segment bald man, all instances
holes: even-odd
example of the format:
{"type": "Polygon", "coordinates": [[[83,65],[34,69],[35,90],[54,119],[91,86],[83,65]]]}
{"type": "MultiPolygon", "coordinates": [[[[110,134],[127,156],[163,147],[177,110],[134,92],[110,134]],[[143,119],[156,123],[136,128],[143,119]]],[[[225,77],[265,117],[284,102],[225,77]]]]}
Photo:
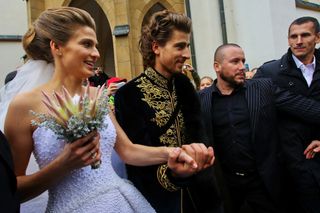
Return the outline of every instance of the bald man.
{"type": "Polygon", "coordinates": [[[307,121],[319,120],[313,116],[319,116],[319,103],[290,93],[275,87],[269,79],[254,79],[249,81],[245,81],[245,55],[241,47],[236,44],[224,44],[217,48],[214,57],[214,68],[216,72],[217,78],[213,85],[199,92],[205,125],[209,145],[214,147],[217,160],[221,169],[220,186],[222,185],[225,199],[230,202],[226,207],[226,212],[239,212],[246,202],[254,212],[284,212],[281,201],[281,170],[278,155],[278,135],[276,129],[276,110],[284,111],[307,121]]]}

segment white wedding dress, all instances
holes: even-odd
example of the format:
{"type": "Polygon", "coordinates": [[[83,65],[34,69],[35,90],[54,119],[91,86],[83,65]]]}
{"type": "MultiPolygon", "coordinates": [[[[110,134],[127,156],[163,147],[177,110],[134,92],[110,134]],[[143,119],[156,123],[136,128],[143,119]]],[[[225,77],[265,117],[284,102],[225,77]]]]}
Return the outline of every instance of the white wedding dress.
{"type": "MultiPolygon", "coordinates": [[[[89,212],[101,213],[105,212],[112,213],[126,213],[135,212],[147,213],[156,212],[138,190],[128,180],[122,179],[116,174],[111,164],[111,154],[114,146],[116,135],[116,131],[108,114],[105,120],[107,127],[100,131],[100,147],[102,154],[102,163],[99,169],[91,169],[91,165],[71,172],[48,190],[49,198],[46,212],[59,212],[63,213],[76,212],[82,212],[91,213],[89,212]]],[[[34,144],[34,154],[37,162],[41,168],[51,162],[62,151],[64,144],[63,140],[58,140],[56,136],[51,130],[42,127],[36,129],[33,134],[34,144]]]]}

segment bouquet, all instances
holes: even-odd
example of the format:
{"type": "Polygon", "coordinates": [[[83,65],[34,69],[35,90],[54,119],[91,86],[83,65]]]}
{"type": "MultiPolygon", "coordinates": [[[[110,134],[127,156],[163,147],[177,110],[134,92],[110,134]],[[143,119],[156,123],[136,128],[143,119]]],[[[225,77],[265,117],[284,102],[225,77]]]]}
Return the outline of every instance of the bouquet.
{"type": "MultiPolygon", "coordinates": [[[[31,121],[32,125],[45,128],[50,129],[58,136],[58,139],[64,139],[68,144],[78,139],[99,128],[107,128],[103,121],[105,117],[109,112],[108,107],[108,97],[106,93],[105,85],[98,88],[95,94],[91,98],[89,95],[89,84],[87,84],[84,95],[75,95],[73,98],[64,86],[62,89],[62,95],[54,91],[53,94],[53,98],[50,98],[48,94],[42,92],[44,98],[42,101],[49,110],[49,114],[39,113],[32,111],[30,112],[37,118],[31,121]]],[[[101,162],[91,166],[93,169],[98,168],[101,162]]]]}

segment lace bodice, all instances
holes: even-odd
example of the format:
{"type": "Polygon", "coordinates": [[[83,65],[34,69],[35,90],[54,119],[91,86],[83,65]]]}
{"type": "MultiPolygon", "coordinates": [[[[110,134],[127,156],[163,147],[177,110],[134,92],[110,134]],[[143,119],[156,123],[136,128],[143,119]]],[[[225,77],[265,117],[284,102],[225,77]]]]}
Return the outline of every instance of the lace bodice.
{"type": "MultiPolygon", "coordinates": [[[[154,212],[150,205],[132,184],[127,180],[121,179],[114,171],[111,164],[111,154],[114,146],[116,135],[116,131],[108,115],[105,120],[107,128],[99,131],[100,135],[100,147],[102,154],[102,163],[99,169],[92,170],[90,166],[75,170],[71,172],[63,179],[54,186],[49,189],[49,196],[47,212],[149,212],[154,212]]],[[[51,130],[43,128],[38,128],[33,132],[34,146],[34,154],[37,162],[40,168],[45,166],[57,157],[62,150],[65,144],[64,140],[58,140],[56,136],[51,130]]]]}

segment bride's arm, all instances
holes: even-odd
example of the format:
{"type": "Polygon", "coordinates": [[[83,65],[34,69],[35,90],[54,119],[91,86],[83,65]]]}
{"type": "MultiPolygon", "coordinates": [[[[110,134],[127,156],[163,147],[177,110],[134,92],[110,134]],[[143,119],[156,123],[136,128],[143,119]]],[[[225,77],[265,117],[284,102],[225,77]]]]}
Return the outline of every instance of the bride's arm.
{"type": "Polygon", "coordinates": [[[32,105],[35,101],[33,95],[25,95],[23,96],[19,96],[10,104],[5,123],[5,134],[10,144],[14,163],[15,173],[17,177],[17,188],[21,201],[26,201],[39,195],[63,177],[73,169],[82,167],[91,164],[100,158],[99,145],[99,136],[95,137],[92,143],[84,144],[89,140],[93,138],[98,133],[92,133],[86,137],[85,137],[65,146],[61,154],[49,164],[33,174],[26,175],[26,171],[34,144],[32,136],[31,120],[32,118],[29,112],[30,109],[34,109],[32,105]],[[99,153],[95,159],[90,158],[90,151],[95,151],[99,153]]]}
{"type": "Polygon", "coordinates": [[[175,148],[171,147],[164,147],[166,146],[156,147],[146,146],[138,144],[133,144],[116,120],[114,115],[111,111],[109,114],[112,121],[116,129],[117,136],[116,138],[115,149],[123,161],[128,164],[138,166],[143,166],[159,164],[167,162],[170,152],[174,151],[175,148]]]}
{"type": "Polygon", "coordinates": [[[214,154],[213,156],[212,148],[208,149],[202,145],[198,144],[186,145],[190,150],[183,148],[183,149],[171,147],[167,147],[163,146],[159,147],[146,146],[138,144],[133,144],[116,120],[114,114],[110,112],[110,116],[113,123],[116,129],[117,134],[117,138],[115,146],[115,150],[116,150],[123,161],[128,164],[138,166],[142,166],[155,165],[169,162],[168,164],[170,168],[174,169],[175,172],[183,174],[189,174],[198,171],[207,167],[213,164],[214,154]],[[199,148],[201,145],[202,149],[200,151],[199,148]],[[196,159],[197,161],[193,160],[196,159]]]}

